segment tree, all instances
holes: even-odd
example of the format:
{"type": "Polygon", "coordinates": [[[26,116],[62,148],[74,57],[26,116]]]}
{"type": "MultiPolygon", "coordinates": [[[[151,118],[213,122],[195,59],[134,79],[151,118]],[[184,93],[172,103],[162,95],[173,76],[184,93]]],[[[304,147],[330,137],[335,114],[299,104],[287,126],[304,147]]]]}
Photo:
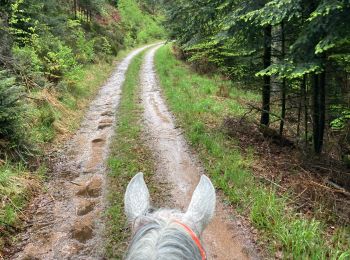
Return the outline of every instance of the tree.
{"type": "Polygon", "coordinates": [[[350,65],[350,15],[349,1],[343,0],[315,0],[311,1],[301,0],[294,1],[290,0],[243,1],[229,0],[201,0],[191,1],[178,0],[166,2],[168,8],[166,24],[171,38],[175,39],[190,61],[204,60],[215,65],[222,72],[234,80],[248,80],[253,87],[260,81],[250,76],[255,75],[263,79],[262,87],[261,124],[268,126],[270,122],[271,111],[271,75],[279,82],[280,97],[279,110],[280,116],[279,133],[282,137],[287,119],[288,102],[294,102],[288,98],[289,93],[295,93],[299,95],[298,122],[298,135],[301,126],[304,130],[306,144],[309,136],[309,124],[312,124],[313,149],[316,154],[320,154],[322,150],[325,130],[330,126],[331,122],[327,121],[330,117],[342,118],[345,104],[340,97],[331,101],[330,92],[337,93],[345,88],[334,83],[334,77],[342,77],[346,83],[346,75],[349,71],[350,65]],[[309,101],[310,93],[312,97],[312,105],[310,110],[309,101]],[[337,110],[339,102],[343,103],[342,108],[337,110]],[[300,119],[304,119],[304,126],[299,123],[300,119]],[[303,111],[304,117],[300,116],[303,111]],[[312,116],[310,121],[310,111],[312,116]]]}

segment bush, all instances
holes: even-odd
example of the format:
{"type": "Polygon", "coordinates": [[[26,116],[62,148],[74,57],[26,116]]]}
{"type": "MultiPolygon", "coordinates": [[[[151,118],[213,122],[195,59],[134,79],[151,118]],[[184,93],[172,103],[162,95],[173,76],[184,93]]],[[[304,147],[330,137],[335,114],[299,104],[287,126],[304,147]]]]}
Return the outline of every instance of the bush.
{"type": "Polygon", "coordinates": [[[95,53],[94,52],[94,40],[88,40],[85,32],[82,28],[80,22],[76,20],[68,20],[67,26],[69,30],[70,30],[72,35],[68,42],[72,48],[76,56],[76,60],[80,63],[86,64],[94,60],[95,53]]]}
{"type": "Polygon", "coordinates": [[[44,56],[45,62],[45,72],[49,78],[50,80],[57,81],[59,80],[67,73],[72,69],[77,66],[77,62],[75,57],[71,48],[65,45],[60,41],[57,39],[57,45],[58,45],[56,50],[49,51],[45,57],[44,56]]]}

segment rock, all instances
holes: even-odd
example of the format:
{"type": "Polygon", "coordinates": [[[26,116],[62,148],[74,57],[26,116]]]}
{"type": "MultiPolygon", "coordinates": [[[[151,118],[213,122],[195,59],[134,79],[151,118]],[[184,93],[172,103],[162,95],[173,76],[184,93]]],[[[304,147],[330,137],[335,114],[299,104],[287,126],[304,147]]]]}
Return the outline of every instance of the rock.
{"type": "Polygon", "coordinates": [[[93,223],[91,215],[76,221],[72,228],[71,234],[73,238],[77,240],[82,243],[84,243],[93,237],[93,223]]]}
{"type": "Polygon", "coordinates": [[[81,196],[92,197],[96,197],[100,196],[101,192],[102,181],[100,177],[95,176],[84,186],[78,190],[77,195],[81,196]]]}
{"type": "Polygon", "coordinates": [[[95,205],[95,203],[91,201],[85,200],[81,200],[78,205],[77,208],[77,215],[80,216],[85,215],[89,213],[94,209],[95,205]]]}

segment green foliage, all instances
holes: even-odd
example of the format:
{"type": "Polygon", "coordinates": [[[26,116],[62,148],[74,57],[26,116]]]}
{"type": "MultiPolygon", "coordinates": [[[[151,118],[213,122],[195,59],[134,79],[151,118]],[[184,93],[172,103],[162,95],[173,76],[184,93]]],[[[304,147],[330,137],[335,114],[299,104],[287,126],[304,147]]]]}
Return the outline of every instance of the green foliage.
{"type": "Polygon", "coordinates": [[[104,53],[106,55],[111,55],[112,53],[112,49],[111,49],[112,47],[107,38],[105,37],[100,38],[102,39],[101,48],[102,53],[104,53]]]}
{"type": "Polygon", "coordinates": [[[341,107],[337,109],[338,111],[340,110],[341,112],[339,116],[331,121],[330,125],[333,129],[338,130],[344,129],[350,121],[350,108],[345,108],[341,107]]]}
{"type": "Polygon", "coordinates": [[[161,39],[164,35],[164,31],[157,21],[152,17],[143,13],[135,0],[119,0],[118,3],[118,7],[122,20],[123,26],[127,32],[125,41],[126,45],[130,46],[134,46],[136,44],[145,43],[149,41],[157,39],[161,39]]]}
{"type": "Polygon", "coordinates": [[[14,59],[14,63],[16,67],[16,69],[29,75],[31,75],[40,72],[43,68],[43,64],[41,60],[35,50],[32,46],[19,47],[18,45],[14,45],[12,49],[12,54],[14,59]]]}
{"type": "Polygon", "coordinates": [[[13,225],[17,220],[17,216],[22,208],[26,199],[26,180],[21,176],[24,171],[24,168],[21,164],[16,167],[11,166],[9,163],[4,163],[6,164],[0,166],[0,196],[1,200],[0,212],[0,227],[6,225],[13,225]],[[13,204],[12,204],[7,201],[10,197],[13,204]]]}
{"type": "MultiPolygon", "coordinates": [[[[0,71],[0,145],[1,151],[7,146],[12,148],[16,143],[16,142],[20,143],[24,138],[23,133],[24,135],[22,120],[24,110],[23,99],[23,88],[17,84],[15,78],[9,75],[8,71],[0,71]],[[11,142],[8,145],[7,141],[11,142]],[[5,147],[1,147],[1,146],[5,145],[5,147]]],[[[4,155],[0,153],[0,155],[4,155]]]]}
{"type": "MultiPolygon", "coordinates": [[[[347,87],[346,78],[350,68],[350,2],[345,0],[318,0],[314,1],[274,0],[243,1],[227,0],[202,0],[194,1],[176,0],[166,2],[167,7],[166,26],[169,32],[169,38],[175,40],[184,53],[184,57],[198,66],[194,68],[213,67],[241,85],[245,85],[251,88],[262,88],[262,99],[261,123],[268,125],[272,110],[278,109],[281,116],[279,132],[282,136],[286,118],[286,109],[291,110],[286,105],[286,93],[309,94],[322,96],[312,98],[320,102],[314,104],[310,114],[314,117],[312,124],[314,149],[315,153],[321,153],[325,126],[330,125],[325,116],[328,104],[335,105],[331,102],[324,102],[332,98],[330,93],[339,91],[347,87]],[[276,94],[274,88],[280,93],[282,100],[278,106],[272,105],[272,96],[276,94]],[[298,80],[308,85],[305,92],[299,87],[293,87],[293,82],[298,80]],[[334,77],[343,78],[341,85],[329,81],[334,77]],[[276,87],[271,84],[272,77],[278,81],[276,87]],[[322,98],[325,92],[327,97],[322,98]]],[[[347,98],[343,97],[342,103],[348,103],[347,98]]],[[[307,129],[308,121],[303,128],[307,129]]],[[[305,114],[309,112],[306,106],[305,114]]]]}
{"type": "Polygon", "coordinates": [[[68,28],[73,31],[73,42],[75,43],[76,49],[74,50],[76,58],[76,60],[80,63],[84,64],[89,63],[93,61],[95,56],[94,49],[94,40],[87,40],[85,34],[84,30],[81,28],[81,24],[78,21],[74,20],[69,20],[68,23],[68,28]]]}
{"type": "Polygon", "coordinates": [[[57,49],[55,50],[49,51],[45,57],[44,58],[44,65],[45,69],[44,73],[52,80],[57,80],[61,78],[77,65],[76,57],[74,56],[73,51],[70,47],[67,46],[62,43],[57,39],[56,38],[57,49]]]}

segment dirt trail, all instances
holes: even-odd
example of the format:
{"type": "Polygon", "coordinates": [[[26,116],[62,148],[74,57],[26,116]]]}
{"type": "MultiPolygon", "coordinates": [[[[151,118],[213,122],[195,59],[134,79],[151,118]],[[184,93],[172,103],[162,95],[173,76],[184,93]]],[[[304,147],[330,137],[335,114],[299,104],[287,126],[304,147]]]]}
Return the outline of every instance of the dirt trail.
{"type": "MultiPolygon", "coordinates": [[[[196,158],[190,151],[179,129],[175,127],[174,118],[167,108],[158,85],[154,68],[154,55],[159,45],[148,52],[141,70],[142,94],[143,103],[145,108],[145,113],[144,113],[147,129],[151,138],[151,145],[157,156],[158,164],[157,174],[160,180],[167,180],[172,186],[171,193],[175,206],[183,210],[186,209],[190,201],[192,193],[199,180],[200,174],[203,173],[203,169],[196,158]]],[[[217,202],[216,215],[212,222],[205,231],[203,235],[204,244],[207,250],[208,255],[208,259],[230,260],[237,259],[254,259],[258,258],[253,246],[240,226],[239,221],[234,219],[233,213],[223,205],[219,196],[217,202]]]]}
{"type": "Polygon", "coordinates": [[[71,140],[67,142],[60,153],[54,166],[51,180],[47,183],[47,192],[35,200],[30,207],[33,218],[25,224],[29,227],[25,233],[20,235],[19,239],[21,242],[11,259],[97,259],[103,259],[102,231],[103,227],[102,212],[104,208],[105,180],[106,169],[105,164],[108,154],[110,140],[114,132],[115,116],[121,93],[121,87],[125,78],[125,73],[133,57],[149,46],[134,50],[119,64],[110,78],[100,91],[88,110],[80,128],[71,140]]]}

